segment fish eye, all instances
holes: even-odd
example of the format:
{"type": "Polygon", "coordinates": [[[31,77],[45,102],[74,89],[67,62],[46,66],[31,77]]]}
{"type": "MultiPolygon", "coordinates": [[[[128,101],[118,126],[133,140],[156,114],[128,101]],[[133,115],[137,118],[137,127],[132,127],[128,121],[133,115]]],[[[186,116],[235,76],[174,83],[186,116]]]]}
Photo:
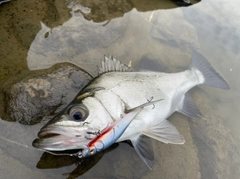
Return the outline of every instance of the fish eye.
{"type": "Polygon", "coordinates": [[[75,106],[71,108],[70,107],[69,114],[72,118],[73,119],[77,121],[84,121],[86,119],[87,115],[87,113],[85,109],[80,106],[75,106]]]}

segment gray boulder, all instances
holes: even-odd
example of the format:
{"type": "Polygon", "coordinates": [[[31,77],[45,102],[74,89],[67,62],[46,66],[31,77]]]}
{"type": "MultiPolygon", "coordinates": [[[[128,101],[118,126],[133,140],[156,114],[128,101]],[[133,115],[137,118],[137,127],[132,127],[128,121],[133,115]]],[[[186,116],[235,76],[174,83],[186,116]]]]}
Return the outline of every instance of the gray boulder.
{"type": "Polygon", "coordinates": [[[4,91],[5,101],[7,114],[10,116],[10,120],[17,121],[24,124],[34,124],[40,122],[44,118],[50,118],[61,110],[76,96],[80,89],[84,86],[90,81],[92,77],[90,75],[74,65],[70,64],[60,64],[62,65],[57,65],[52,68],[38,73],[34,72],[34,74],[27,77],[13,85],[11,84],[6,85],[4,91]]]}

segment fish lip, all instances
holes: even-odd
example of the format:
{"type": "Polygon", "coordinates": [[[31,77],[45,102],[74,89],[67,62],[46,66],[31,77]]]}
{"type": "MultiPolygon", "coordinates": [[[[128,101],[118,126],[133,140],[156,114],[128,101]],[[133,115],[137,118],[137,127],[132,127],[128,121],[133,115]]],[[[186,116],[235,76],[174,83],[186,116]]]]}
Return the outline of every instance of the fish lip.
{"type": "Polygon", "coordinates": [[[80,134],[78,130],[76,130],[78,126],[75,127],[71,126],[70,127],[68,126],[51,125],[50,125],[45,127],[44,127],[39,131],[38,136],[40,139],[52,137],[58,136],[62,135],[60,136],[72,137],[70,138],[75,137],[80,137],[83,135],[81,134],[80,134]]]}
{"type": "Polygon", "coordinates": [[[41,139],[46,138],[50,138],[55,136],[59,136],[61,134],[50,132],[52,131],[41,131],[38,133],[38,137],[41,139]]]}
{"type": "Polygon", "coordinates": [[[40,149],[41,149],[53,151],[74,150],[72,149],[83,149],[89,142],[89,140],[85,137],[85,133],[86,129],[82,127],[81,131],[76,125],[75,127],[71,126],[62,126],[51,124],[53,125],[45,126],[40,130],[38,134],[38,138],[33,141],[32,143],[33,147],[40,149]]]}
{"type": "Polygon", "coordinates": [[[48,126],[50,127],[47,127],[43,128],[39,131],[38,136],[40,139],[53,137],[56,136],[62,135],[60,131],[58,133],[56,129],[59,129],[55,127],[50,126],[52,127],[48,126]]]}

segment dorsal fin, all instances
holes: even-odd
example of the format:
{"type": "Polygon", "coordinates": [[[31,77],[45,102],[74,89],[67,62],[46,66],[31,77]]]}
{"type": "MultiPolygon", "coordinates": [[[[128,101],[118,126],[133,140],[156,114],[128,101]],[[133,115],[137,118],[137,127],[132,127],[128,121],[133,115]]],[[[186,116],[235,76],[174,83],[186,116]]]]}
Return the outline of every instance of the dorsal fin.
{"type": "Polygon", "coordinates": [[[129,65],[124,64],[122,63],[118,60],[117,60],[110,55],[108,56],[104,56],[104,59],[101,64],[101,67],[99,67],[99,74],[105,73],[107,72],[114,71],[123,72],[130,71],[131,65],[131,60],[129,64],[129,65]]]}

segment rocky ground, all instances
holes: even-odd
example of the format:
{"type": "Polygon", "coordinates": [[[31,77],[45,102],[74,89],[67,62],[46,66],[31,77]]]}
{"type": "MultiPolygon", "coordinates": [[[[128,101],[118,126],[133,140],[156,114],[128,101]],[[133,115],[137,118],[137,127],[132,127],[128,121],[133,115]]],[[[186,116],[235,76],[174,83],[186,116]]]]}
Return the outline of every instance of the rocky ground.
{"type": "Polygon", "coordinates": [[[46,120],[53,117],[56,113],[60,112],[63,108],[71,102],[77,94],[92,78],[89,74],[78,67],[74,65],[70,64],[59,64],[47,70],[40,71],[32,73],[29,73],[27,77],[23,79],[16,83],[14,82],[10,82],[6,84],[3,90],[4,96],[4,103],[6,111],[5,115],[2,114],[2,118],[7,119],[11,121],[17,121],[23,124],[32,125],[38,123],[44,119],[46,120]]]}

